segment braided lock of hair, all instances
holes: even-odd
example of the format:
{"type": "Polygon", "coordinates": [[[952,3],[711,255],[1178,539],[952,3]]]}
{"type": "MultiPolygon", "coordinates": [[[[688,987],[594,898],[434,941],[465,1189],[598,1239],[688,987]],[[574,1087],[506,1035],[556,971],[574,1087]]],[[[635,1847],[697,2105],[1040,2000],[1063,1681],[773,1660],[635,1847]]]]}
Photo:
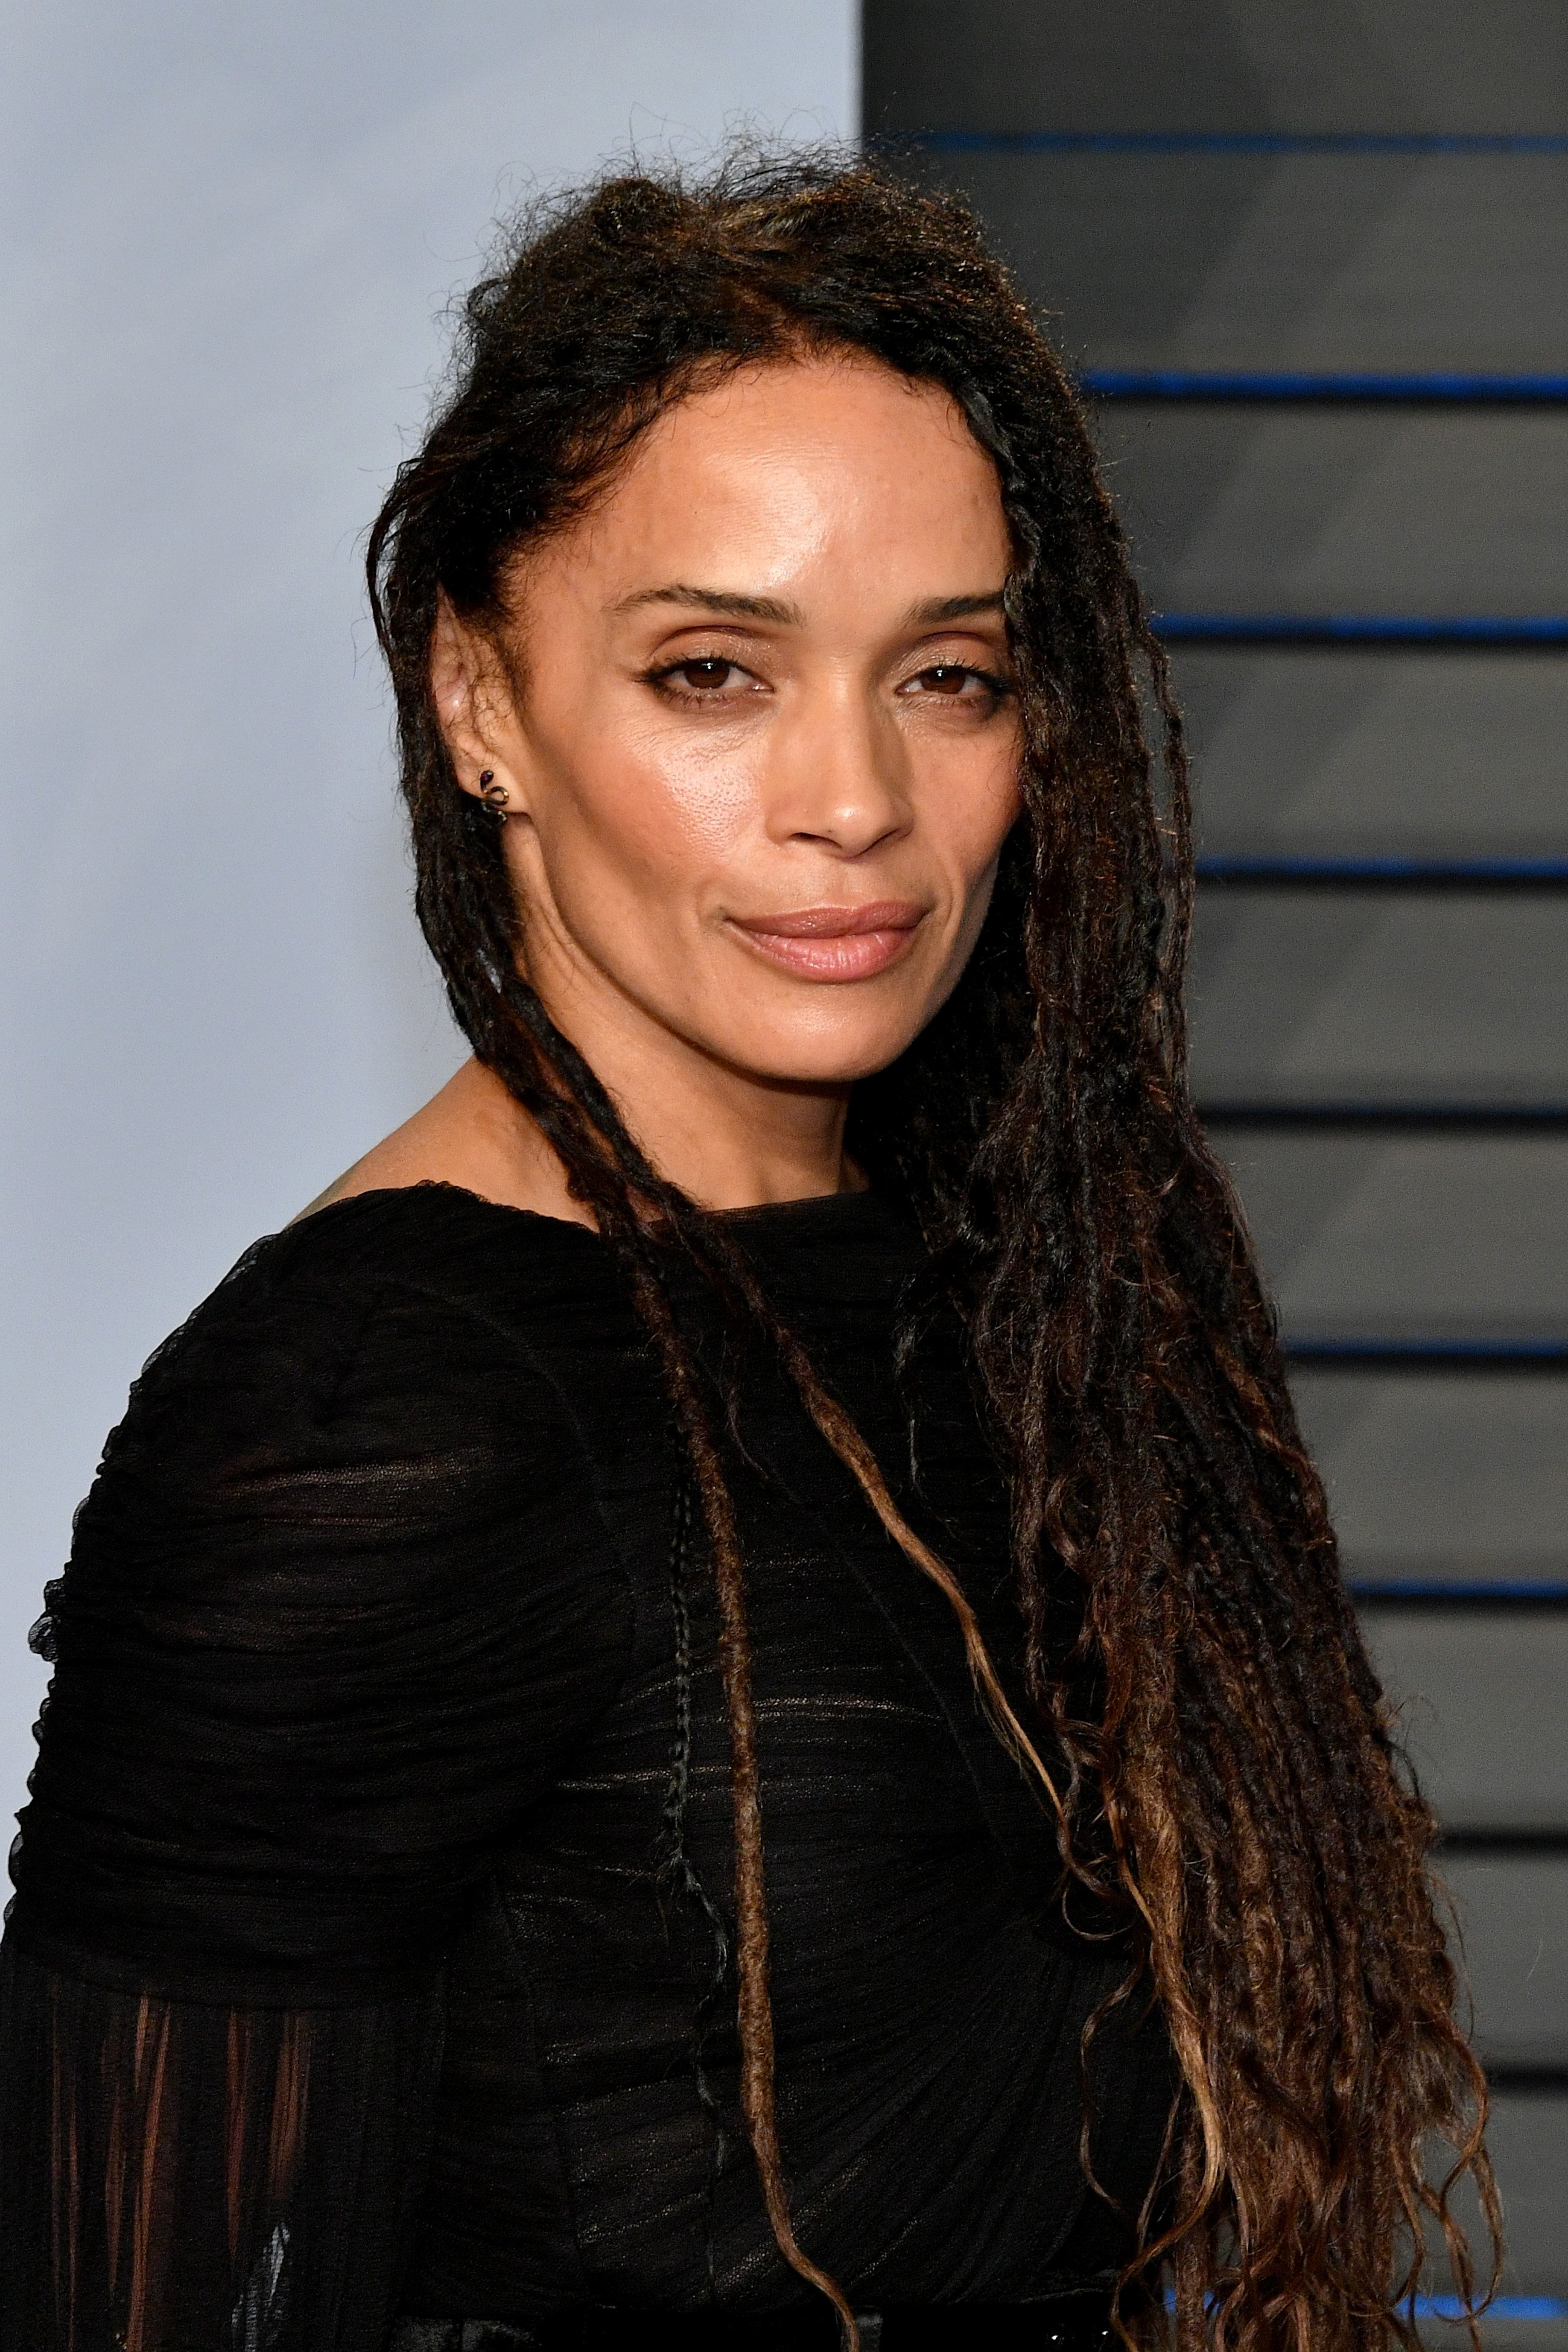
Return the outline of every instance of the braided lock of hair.
{"type": "MultiPolygon", "coordinates": [[[[1192,899],[1191,820],[1179,718],[1076,399],[1041,333],[964,206],[852,157],[736,155],[701,184],[634,173],[544,206],[469,299],[458,368],[423,448],[401,469],[369,544],[372,608],[394,686],[420,917],[465,1035],[546,1134],[622,1272],[658,1360],[712,1566],[732,1765],[735,1955],[743,2116],[779,2250],[857,2337],[849,2299],[795,2239],[777,2128],[762,1814],[743,1564],[716,1423],[665,1278],[680,1256],[775,1350],[813,1423],[909,1561],[946,1593],[986,1710],[1054,1810],[1064,1877],[1121,1910],[1135,1958],[1103,2014],[1143,1982],[1162,2004],[1183,2077],[1127,2278],[1173,2288],[1116,2312],[1121,2339],[1240,2352],[1358,2352],[1413,2344],[1425,2221],[1435,2221],[1467,2303],[1472,2269],[1451,2196],[1468,2172],[1496,2243],[1497,2208],[1481,2140],[1485,2084],[1453,2017],[1456,1986],[1427,1869],[1433,1822],[1404,1772],[1339,1573],[1322,1488],[1300,1442],[1270,1313],[1230,1185],[1198,1129],[1186,1082],[1181,986],[1192,899]],[[994,463],[1016,554],[1007,603],[1024,714],[1023,815],[1006,848],[982,939],[949,1002],[897,1064],[855,1088],[849,1146],[871,1177],[909,1202],[933,1250],[919,1311],[956,1310],[1012,1479],[1015,1562],[1033,1707],[1067,1766],[1059,1788],[1000,1688],[961,1587],[903,1517],[876,1459],[718,1223],[658,1174],[527,981],[527,939],[495,827],[458,789],[431,699],[428,650],[441,595],[504,649],[517,617],[510,567],[529,542],[580,515],[669,403],[723,371],[845,350],[948,390],[994,463]],[[1453,2149],[1446,2177],[1427,2170],[1434,2137],[1453,2149]],[[1145,735],[1146,710],[1162,730],[1158,771],[1145,735]]],[[[677,1774],[666,1825],[678,1884],[685,1801],[677,1774]]]]}

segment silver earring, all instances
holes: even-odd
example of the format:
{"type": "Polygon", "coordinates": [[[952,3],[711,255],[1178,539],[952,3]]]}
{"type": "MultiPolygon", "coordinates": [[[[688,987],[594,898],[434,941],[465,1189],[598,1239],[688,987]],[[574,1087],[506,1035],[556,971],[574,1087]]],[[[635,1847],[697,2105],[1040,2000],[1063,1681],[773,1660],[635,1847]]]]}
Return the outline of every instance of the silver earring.
{"type": "Polygon", "coordinates": [[[504,824],[507,820],[508,796],[506,788],[496,782],[493,769],[486,769],[480,772],[478,779],[479,793],[483,804],[498,824],[504,824]]]}

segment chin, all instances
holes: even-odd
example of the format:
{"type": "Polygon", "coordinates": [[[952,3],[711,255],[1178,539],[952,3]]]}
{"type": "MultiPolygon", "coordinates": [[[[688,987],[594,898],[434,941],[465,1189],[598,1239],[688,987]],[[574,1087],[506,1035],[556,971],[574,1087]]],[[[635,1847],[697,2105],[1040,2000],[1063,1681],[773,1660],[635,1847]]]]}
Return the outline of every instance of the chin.
{"type": "Polygon", "coordinates": [[[792,1051],[789,1041],[779,1040],[775,1049],[758,1054],[756,1037],[741,1042],[732,1059],[765,1082],[803,1087],[839,1088],[875,1076],[899,1058],[919,1033],[917,1028],[901,1029],[894,1033],[832,1041],[819,1038],[796,1042],[792,1051]]]}

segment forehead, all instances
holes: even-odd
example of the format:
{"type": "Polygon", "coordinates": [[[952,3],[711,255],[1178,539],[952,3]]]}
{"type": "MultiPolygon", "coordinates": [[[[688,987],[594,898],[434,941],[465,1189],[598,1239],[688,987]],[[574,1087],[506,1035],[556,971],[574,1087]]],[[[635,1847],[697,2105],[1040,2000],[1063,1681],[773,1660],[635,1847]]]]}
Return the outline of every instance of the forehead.
{"type": "Polygon", "coordinates": [[[824,568],[886,578],[892,593],[946,593],[998,586],[1008,565],[1009,541],[995,471],[951,395],[939,386],[909,379],[869,358],[831,355],[745,368],[689,394],[656,421],[585,518],[545,550],[545,569],[593,575],[609,595],[647,584],[644,573],[756,593],[824,568]]]}
{"type": "Polygon", "coordinates": [[[634,465],[649,476],[722,451],[738,459],[765,457],[783,448],[873,467],[918,449],[924,459],[951,473],[991,477],[991,469],[953,395],[938,384],[905,376],[867,354],[846,351],[785,359],[732,369],[673,403],[643,437],[634,465]]]}

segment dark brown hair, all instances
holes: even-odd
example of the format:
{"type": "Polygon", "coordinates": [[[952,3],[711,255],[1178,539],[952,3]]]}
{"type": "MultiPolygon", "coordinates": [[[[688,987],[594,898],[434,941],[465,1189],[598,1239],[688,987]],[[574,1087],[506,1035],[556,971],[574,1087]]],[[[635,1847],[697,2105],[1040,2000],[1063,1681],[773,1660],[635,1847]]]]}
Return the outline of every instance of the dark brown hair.
{"type": "Polygon", "coordinates": [[[808,1412],[910,1559],[945,1587],[1000,1731],[1038,1764],[1027,1728],[1009,1712],[956,1582],[904,1523],[873,1457],[717,1223],[657,1174],[526,979],[526,931],[486,814],[457,786],[430,696],[428,652],[440,594],[480,625],[506,625],[506,566],[530,540],[579,514],[653,420],[696,383],[738,366],[847,348],[950,393],[995,466],[1016,557],[1008,602],[1024,718],[1023,798],[980,944],[951,1000],[896,1065],[855,1090],[849,1140],[872,1179],[911,1204],[933,1248],[932,1279],[963,1314],[988,1416],[1007,1453],[1032,1701],[1068,1769],[1057,1795],[1064,1871],[1122,1909],[1142,1977],[1161,2002],[1182,2073],[1166,2169],[1142,2220],[1142,2280],[1175,2286],[1125,2323],[1134,2332],[1256,2352],[1333,2352],[1411,2341],[1425,2222],[1436,2218],[1466,2295],[1471,2280],[1448,2189],[1468,2169],[1496,2224],[1480,2132],[1485,2086],[1452,2015],[1455,1984],[1426,1870],[1433,1821],[1404,1774],[1340,1575],[1322,1489],[1297,1433],[1274,1328],[1230,1186],[1198,1129],[1187,1087],[1181,989],[1192,892],[1188,799],[1179,719],[1077,400],[1045,338],[967,210],[851,158],[735,158],[700,183],[641,173],[610,180],[537,213],[468,299],[453,388],[375,523],[368,562],[378,632],[393,676],[421,920],[472,1047],[540,1124],[627,1278],[660,1359],[712,1550],[732,1746],[741,2101],[774,2233],[788,2261],[849,2310],[794,2238],[775,2126],[767,1917],[742,1560],[725,1476],[723,1427],[669,1303],[668,1255],[682,1252],[779,1350],[808,1412]],[[1447,2182],[1428,2172],[1434,2135],[1453,2151],[1447,2182]],[[1162,758],[1151,759],[1143,712],[1157,715],[1162,758]]]}

